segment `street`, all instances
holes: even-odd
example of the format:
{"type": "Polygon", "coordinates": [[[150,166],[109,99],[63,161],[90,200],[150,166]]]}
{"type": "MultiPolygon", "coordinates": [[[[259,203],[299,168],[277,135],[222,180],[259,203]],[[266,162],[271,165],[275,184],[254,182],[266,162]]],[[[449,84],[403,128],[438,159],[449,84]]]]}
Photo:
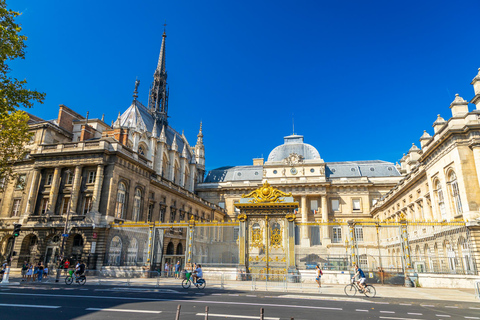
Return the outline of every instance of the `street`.
{"type": "Polygon", "coordinates": [[[264,308],[265,319],[376,319],[405,320],[424,319],[480,319],[480,303],[382,298],[369,299],[361,297],[349,298],[345,296],[323,296],[319,294],[292,294],[265,292],[246,292],[242,291],[207,289],[200,291],[196,289],[183,290],[180,286],[158,289],[146,288],[101,286],[69,287],[62,285],[29,285],[0,287],[0,311],[1,319],[23,319],[32,318],[36,320],[49,319],[175,319],[177,306],[181,304],[180,320],[205,320],[205,307],[208,306],[209,319],[260,319],[260,309],[264,308]]]}

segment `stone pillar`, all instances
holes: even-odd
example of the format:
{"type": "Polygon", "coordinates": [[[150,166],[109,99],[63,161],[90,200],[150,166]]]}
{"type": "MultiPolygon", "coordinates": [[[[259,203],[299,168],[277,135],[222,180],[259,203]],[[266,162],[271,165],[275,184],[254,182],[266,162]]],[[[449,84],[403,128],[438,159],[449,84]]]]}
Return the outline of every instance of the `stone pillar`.
{"type": "Polygon", "coordinates": [[[103,183],[103,181],[104,175],[103,177],[104,169],[104,165],[101,164],[97,166],[96,178],[93,192],[92,207],[91,211],[93,212],[97,212],[99,211],[99,207],[101,195],[101,191],[103,183]]]}
{"type": "Polygon", "coordinates": [[[75,169],[74,179],[70,201],[70,211],[74,214],[76,214],[80,189],[82,168],[81,166],[76,166],[75,169]]]}
{"type": "Polygon", "coordinates": [[[325,245],[331,243],[331,239],[329,234],[328,217],[328,212],[327,197],[328,196],[324,195],[321,197],[322,215],[322,223],[324,223],[322,226],[322,230],[323,244],[325,245]]]}
{"type": "Polygon", "coordinates": [[[477,179],[480,187],[480,145],[474,145],[472,147],[474,158],[475,165],[477,174],[477,179]]]}
{"type": "Polygon", "coordinates": [[[181,157],[180,160],[180,175],[178,183],[181,186],[186,188],[185,182],[186,180],[186,174],[185,176],[186,171],[186,167],[185,167],[187,159],[183,157],[181,157]]]}
{"type": "Polygon", "coordinates": [[[52,180],[52,184],[49,195],[49,200],[47,212],[55,213],[55,208],[58,196],[59,191],[60,179],[61,168],[57,167],[56,167],[54,171],[54,175],[52,180]]]}
{"type": "Polygon", "coordinates": [[[29,192],[27,204],[24,215],[30,215],[34,213],[36,200],[37,198],[38,189],[40,174],[40,169],[36,168],[34,168],[29,192]]]}
{"type": "Polygon", "coordinates": [[[195,181],[196,165],[194,164],[190,164],[190,175],[189,184],[187,188],[190,192],[194,192],[195,185],[195,181]]]}
{"type": "MultiPolygon", "coordinates": [[[[308,221],[307,195],[304,195],[302,196],[301,197],[301,207],[302,223],[307,223],[308,221]]],[[[307,225],[303,225],[301,229],[302,233],[301,242],[302,247],[309,247],[310,245],[309,233],[309,229],[307,225]]]]}

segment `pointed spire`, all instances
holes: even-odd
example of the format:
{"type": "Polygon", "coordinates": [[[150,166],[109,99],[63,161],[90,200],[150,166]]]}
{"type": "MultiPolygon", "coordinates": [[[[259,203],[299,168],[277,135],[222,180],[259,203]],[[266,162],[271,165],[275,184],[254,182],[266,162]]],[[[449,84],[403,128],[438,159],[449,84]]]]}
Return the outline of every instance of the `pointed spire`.
{"type": "Polygon", "coordinates": [[[202,126],[202,122],[200,122],[200,127],[199,132],[197,136],[197,145],[203,145],[203,137],[202,126]]]}
{"type": "Polygon", "coordinates": [[[153,137],[157,137],[157,121],[154,121],[154,125],[152,131],[152,135],[153,137]]]}
{"type": "Polygon", "coordinates": [[[121,126],[121,112],[119,112],[118,115],[117,119],[114,124],[115,129],[116,128],[120,128],[121,126]]]}
{"type": "Polygon", "coordinates": [[[135,84],[134,94],[133,95],[134,101],[136,101],[138,97],[138,87],[140,83],[140,80],[136,79],[135,84]]]}
{"type": "Polygon", "coordinates": [[[165,49],[166,35],[165,30],[162,36],[162,40],[160,52],[156,70],[155,71],[153,77],[153,81],[150,89],[149,98],[149,105],[150,113],[154,115],[162,124],[168,124],[168,97],[167,82],[166,61],[165,57],[166,53],[165,49]]]}
{"type": "Polygon", "coordinates": [[[174,133],[174,138],[171,146],[172,150],[178,151],[177,138],[176,139],[177,135],[175,134],[174,133]]]}
{"type": "Polygon", "coordinates": [[[166,135],[165,131],[166,127],[164,126],[162,126],[160,135],[159,140],[162,142],[166,143],[166,135]]]}
{"type": "Polygon", "coordinates": [[[186,158],[188,157],[188,153],[186,144],[184,144],[184,147],[182,153],[182,157],[186,158]]]}
{"type": "Polygon", "coordinates": [[[427,132],[425,129],[423,134],[420,138],[420,144],[422,149],[427,145],[432,138],[427,132]]]}

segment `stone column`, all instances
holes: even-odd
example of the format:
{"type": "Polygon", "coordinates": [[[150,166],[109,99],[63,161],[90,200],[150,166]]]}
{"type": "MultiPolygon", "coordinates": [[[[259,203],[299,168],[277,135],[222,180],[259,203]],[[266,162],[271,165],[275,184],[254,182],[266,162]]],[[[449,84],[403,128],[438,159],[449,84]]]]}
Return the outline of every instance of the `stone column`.
{"type": "Polygon", "coordinates": [[[329,227],[327,223],[328,223],[328,212],[327,197],[328,196],[324,195],[321,197],[322,215],[322,222],[324,223],[322,227],[322,232],[323,242],[324,246],[327,243],[331,243],[331,239],[329,235],[329,227]]]}
{"type": "MultiPolygon", "coordinates": [[[[302,195],[301,198],[301,207],[302,223],[307,223],[308,221],[307,195],[302,195]]],[[[302,234],[301,245],[304,247],[309,247],[310,245],[309,232],[308,227],[307,225],[303,225],[301,229],[302,230],[302,234]]]]}
{"type": "Polygon", "coordinates": [[[54,175],[52,180],[52,184],[49,195],[49,200],[47,212],[55,213],[55,208],[58,196],[59,191],[60,179],[61,168],[57,167],[56,167],[54,171],[54,175]]]}
{"type": "Polygon", "coordinates": [[[38,189],[40,174],[40,169],[36,168],[34,168],[29,192],[27,204],[24,215],[30,215],[34,213],[36,200],[37,198],[38,189]]]}
{"type": "Polygon", "coordinates": [[[99,208],[101,193],[103,182],[104,164],[99,164],[101,165],[97,165],[97,167],[96,178],[93,192],[92,207],[91,211],[94,212],[98,212],[99,208]]]}
{"type": "Polygon", "coordinates": [[[473,145],[472,147],[474,158],[475,165],[477,174],[477,179],[480,186],[480,145],[473,145]]]}
{"type": "Polygon", "coordinates": [[[433,216],[432,211],[430,205],[429,201],[430,202],[428,198],[423,198],[422,205],[423,203],[424,216],[426,217],[423,219],[431,221],[435,220],[433,218],[433,216]]]}
{"type": "Polygon", "coordinates": [[[80,189],[82,168],[81,166],[76,166],[75,168],[75,172],[72,191],[70,201],[70,211],[74,214],[76,214],[77,207],[80,189]]]}

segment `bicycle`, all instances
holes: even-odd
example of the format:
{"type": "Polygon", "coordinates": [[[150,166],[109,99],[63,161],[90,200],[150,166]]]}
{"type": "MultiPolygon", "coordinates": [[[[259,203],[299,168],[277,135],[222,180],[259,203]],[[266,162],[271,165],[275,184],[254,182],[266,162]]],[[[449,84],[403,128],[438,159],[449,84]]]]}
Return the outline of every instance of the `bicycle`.
{"type": "Polygon", "coordinates": [[[69,274],[65,279],[65,283],[68,285],[72,284],[74,280],[74,278],[79,285],[84,285],[86,282],[86,276],[83,274],[77,277],[74,276],[74,272],[73,270],[69,270],[69,274]]]}
{"type": "Polygon", "coordinates": [[[191,279],[191,273],[187,273],[185,274],[186,278],[182,281],[182,287],[185,289],[189,289],[192,284],[196,286],[199,289],[204,289],[206,285],[206,283],[205,279],[201,278],[198,278],[194,283],[191,279]]]}
{"type": "Polygon", "coordinates": [[[365,289],[363,290],[359,287],[358,283],[353,279],[352,278],[352,283],[345,286],[344,290],[346,295],[349,296],[355,296],[357,292],[358,291],[365,294],[365,296],[373,298],[376,294],[376,290],[373,286],[369,284],[365,284],[365,289]]]}

